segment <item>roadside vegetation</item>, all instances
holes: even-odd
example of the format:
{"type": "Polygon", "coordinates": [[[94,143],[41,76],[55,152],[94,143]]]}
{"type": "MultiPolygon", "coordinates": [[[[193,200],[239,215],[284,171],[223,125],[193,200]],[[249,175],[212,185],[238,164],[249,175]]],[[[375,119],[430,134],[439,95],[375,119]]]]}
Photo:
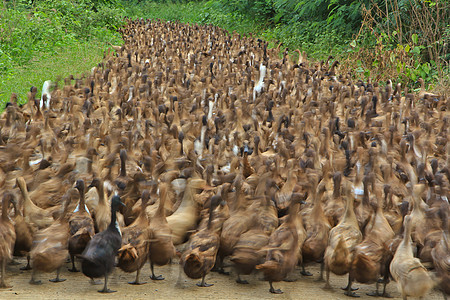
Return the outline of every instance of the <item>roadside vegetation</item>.
{"type": "Polygon", "coordinates": [[[428,88],[443,93],[448,93],[450,84],[449,71],[450,51],[450,1],[446,0],[285,0],[219,0],[197,1],[103,0],[64,0],[60,1],[42,0],[9,0],[0,2],[0,100],[5,103],[13,92],[17,93],[21,102],[26,101],[26,93],[33,84],[39,88],[46,79],[58,80],[72,74],[79,77],[101,61],[104,52],[111,44],[119,45],[123,42],[116,29],[123,25],[125,18],[161,19],[188,23],[211,24],[242,34],[252,34],[269,42],[273,48],[280,44],[291,51],[298,49],[307,53],[309,58],[314,61],[326,60],[330,56],[340,61],[341,72],[349,72],[357,79],[385,82],[388,78],[411,89],[419,88],[415,82],[420,76],[424,79],[428,88]]]}

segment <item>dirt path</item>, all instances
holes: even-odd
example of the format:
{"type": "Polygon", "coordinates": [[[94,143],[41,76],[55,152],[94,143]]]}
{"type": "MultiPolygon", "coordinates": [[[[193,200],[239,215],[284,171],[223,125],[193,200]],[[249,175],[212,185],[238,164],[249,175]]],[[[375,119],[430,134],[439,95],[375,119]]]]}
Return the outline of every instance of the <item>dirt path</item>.
{"type": "MultiPolygon", "coordinates": [[[[65,265],[60,278],[67,278],[65,282],[55,284],[47,281],[54,278],[55,274],[39,274],[38,278],[42,280],[43,284],[37,287],[28,283],[32,271],[20,271],[18,266],[8,266],[7,270],[8,278],[8,283],[13,285],[12,288],[0,290],[0,299],[113,299],[163,299],[325,299],[329,300],[336,299],[348,299],[339,288],[346,285],[347,278],[331,275],[331,284],[334,290],[323,290],[323,283],[316,282],[320,269],[318,265],[307,266],[308,270],[313,273],[313,277],[302,277],[297,269],[293,277],[298,280],[294,282],[282,282],[274,284],[275,288],[281,288],[285,293],[281,295],[273,295],[268,292],[269,284],[261,279],[261,275],[257,274],[247,277],[250,285],[240,285],[234,282],[236,278],[234,272],[229,276],[220,275],[216,273],[212,273],[207,276],[207,282],[215,285],[208,288],[200,288],[194,284],[198,281],[187,278],[183,272],[181,282],[176,285],[179,274],[179,265],[175,263],[168,266],[155,268],[156,273],[163,275],[166,279],[162,281],[149,281],[145,285],[135,286],[126,283],[134,279],[135,274],[127,274],[116,268],[110,278],[109,288],[118,292],[111,294],[101,294],[96,291],[103,286],[91,285],[89,279],[80,273],[72,273],[67,270],[70,264],[65,265]]],[[[364,299],[378,299],[373,297],[366,296],[366,293],[372,291],[375,286],[371,285],[354,284],[360,289],[356,292],[364,299]]],[[[389,293],[399,300],[401,296],[397,290],[396,284],[391,282],[388,286],[389,293]]],[[[141,280],[149,279],[150,271],[148,263],[141,272],[141,280]]],[[[425,299],[442,299],[441,294],[434,289],[425,299]]],[[[25,259],[19,258],[18,262],[25,263],[25,259]]]]}

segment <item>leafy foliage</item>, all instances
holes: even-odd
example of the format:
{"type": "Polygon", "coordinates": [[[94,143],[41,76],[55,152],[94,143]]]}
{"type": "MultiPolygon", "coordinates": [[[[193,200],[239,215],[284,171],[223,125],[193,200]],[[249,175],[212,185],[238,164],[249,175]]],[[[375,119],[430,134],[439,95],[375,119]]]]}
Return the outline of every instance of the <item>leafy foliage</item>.
{"type": "MultiPolygon", "coordinates": [[[[59,1],[45,0],[15,0],[17,1],[0,2],[0,97],[5,102],[8,98],[11,85],[20,71],[34,65],[45,57],[58,57],[61,52],[67,53],[66,49],[72,49],[91,44],[93,48],[104,47],[110,43],[121,43],[121,37],[115,30],[124,24],[123,16],[124,12],[121,4],[113,0],[63,0],[59,1]]],[[[60,74],[48,74],[46,78],[41,78],[42,82],[60,74]]],[[[13,88],[25,90],[31,86],[13,88]]],[[[24,92],[18,92],[20,97],[25,98],[24,92]]],[[[80,53],[68,51],[72,55],[79,55],[80,53]]],[[[99,61],[90,64],[95,65],[99,61]]]]}

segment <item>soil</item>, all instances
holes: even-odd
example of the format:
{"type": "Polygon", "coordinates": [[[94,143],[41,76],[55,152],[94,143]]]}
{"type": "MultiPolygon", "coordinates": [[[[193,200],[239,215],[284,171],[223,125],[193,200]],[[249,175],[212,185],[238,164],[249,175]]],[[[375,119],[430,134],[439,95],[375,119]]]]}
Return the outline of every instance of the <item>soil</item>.
{"type": "MultiPolygon", "coordinates": [[[[135,273],[125,273],[117,268],[110,276],[108,282],[108,288],[118,291],[110,294],[103,294],[96,292],[103,287],[103,280],[101,285],[92,285],[89,279],[81,273],[72,273],[67,270],[72,266],[69,262],[63,268],[61,275],[66,281],[59,283],[52,283],[47,280],[54,278],[55,274],[38,273],[38,279],[42,280],[42,285],[29,285],[31,271],[22,271],[18,269],[25,264],[26,258],[15,258],[22,265],[8,265],[7,270],[7,283],[13,287],[0,290],[0,299],[125,299],[176,299],[325,299],[329,300],[336,299],[349,299],[340,288],[345,286],[347,282],[347,277],[331,274],[330,281],[333,289],[329,290],[323,289],[324,283],[316,281],[321,270],[319,264],[309,265],[305,268],[312,273],[312,277],[305,277],[299,274],[299,268],[289,277],[296,282],[282,282],[274,283],[274,288],[281,289],[284,293],[280,295],[269,294],[269,283],[262,280],[262,274],[256,274],[241,277],[249,281],[248,286],[235,283],[236,275],[232,268],[225,268],[231,271],[231,275],[228,276],[216,273],[207,274],[206,282],[215,285],[205,288],[195,286],[198,281],[187,278],[184,273],[180,273],[180,267],[177,261],[163,267],[155,267],[156,275],[162,274],[166,280],[158,281],[150,280],[150,267],[148,263],[142,269],[140,279],[148,283],[141,285],[131,285],[126,283],[135,279],[135,273]]],[[[363,299],[384,299],[366,296],[366,293],[373,291],[375,286],[355,283],[354,287],[359,288],[356,292],[363,299]]],[[[401,299],[401,295],[398,291],[395,282],[391,282],[386,289],[395,299],[401,299]]],[[[442,294],[436,290],[432,290],[424,299],[443,299],[442,294]]]]}

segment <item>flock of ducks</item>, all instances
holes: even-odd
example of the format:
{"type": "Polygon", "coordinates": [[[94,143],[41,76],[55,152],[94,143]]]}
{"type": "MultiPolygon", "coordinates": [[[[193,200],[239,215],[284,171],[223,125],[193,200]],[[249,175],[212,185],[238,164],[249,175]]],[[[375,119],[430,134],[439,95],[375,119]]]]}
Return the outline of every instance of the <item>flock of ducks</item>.
{"type": "Polygon", "coordinates": [[[311,64],[299,50],[296,61],[280,48],[268,49],[266,42],[213,27],[156,21],[130,21],[121,30],[126,44],[105,55],[104,61],[83,78],[65,78],[65,85],[50,92],[47,82],[41,99],[36,98],[37,88],[30,88],[28,103],[19,106],[14,93],[0,119],[0,184],[3,196],[0,236],[1,287],[7,287],[5,265],[16,255],[27,256],[28,264],[23,269],[33,270],[30,283],[37,284],[42,273],[56,272],[55,282],[63,281],[59,272],[70,257],[74,273],[80,263],[83,274],[92,279],[104,278],[103,292],[113,292],[107,287],[108,276],[116,266],[126,272],[136,272],[135,284],[142,284],[139,271],[149,260],[153,280],[163,280],[162,275],[155,275],[155,267],[166,265],[178,257],[183,271],[188,277],[201,280],[198,286],[207,287],[206,276],[213,270],[227,275],[225,259],[234,267],[239,284],[249,283],[242,277],[260,270],[273,293],[283,293],[272,284],[284,280],[299,267],[303,276],[312,276],[307,270],[309,263],[320,263],[328,289],[330,273],[349,276],[345,295],[356,296],[352,283],[376,284],[375,296],[387,296],[386,286],[392,278],[396,281],[403,298],[425,296],[435,285],[445,296],[450,294],[449,182],[450,178],[449,99],[426,93],[423,88],[418,96],[388,81],[386,85],[352,80],[351,74],[337,75],[338,61],[311,64]]]}

